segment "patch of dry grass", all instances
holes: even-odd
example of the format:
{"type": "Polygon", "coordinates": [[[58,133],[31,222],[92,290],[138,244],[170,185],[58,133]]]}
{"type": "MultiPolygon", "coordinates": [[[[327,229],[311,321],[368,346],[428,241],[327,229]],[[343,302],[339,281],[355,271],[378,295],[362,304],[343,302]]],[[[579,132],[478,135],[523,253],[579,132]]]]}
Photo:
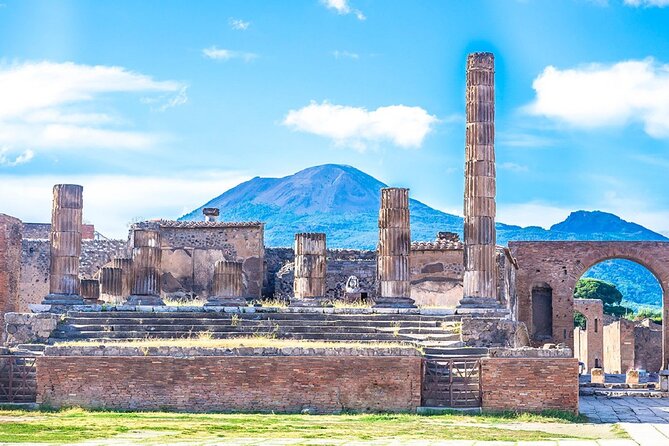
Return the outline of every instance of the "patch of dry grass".
{"type": "Polygon", "coordinates": [[[334,342],[286,339],[279,339],[271,337],[258,335],[250,337],[241,337],[222,339],[214,339],[208,331],[197,336],[177,339],[169,339],[149,338],[138,340],[121,340],[95,341],[83,340],[59,342],[54,345],[58,346],[81,347],[94,347],[99,346],[137,348],[164,347],[188,347],[211,348],[237,348],[241,347],[260,348],[266,347],[283,348],[352,348],[367,349],[390,348],[414,348],[418,350],[416,346],[409,343],[399,342],[353,342],[335,341],[334,342]]]}
{"type": "Polygon", "coordinates": [[[197,298],[190,300],[181,300],[165,298],[164,302],[166,306],[176,307],[195,306],[203,306],[206,304],[206,300],[201,298],[197,298]]]}

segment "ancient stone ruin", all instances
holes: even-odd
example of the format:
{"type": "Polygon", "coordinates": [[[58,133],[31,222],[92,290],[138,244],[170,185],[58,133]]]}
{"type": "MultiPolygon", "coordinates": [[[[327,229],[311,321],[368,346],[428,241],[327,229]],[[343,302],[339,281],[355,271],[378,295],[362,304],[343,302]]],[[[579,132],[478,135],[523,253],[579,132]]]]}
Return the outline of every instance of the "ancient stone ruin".
{"type": "Polygon", "coordinates": [[[412,242],[408,188],[380,189],[378,250],[327,249],[325,233],[298,233],[293,247],[265,248],[263,222],[219,222],[219,208],[204,208],[201,222],[158,220],[132,224],[127,241],[96,238],[94,226],[82,225],[83,187],[76,185],[55,185],[51,225],[27,223],[0,213],[0,310],[4,319],[2,330],[9,361],[26,371],[21,394],[0,385],[0,403],[40,402],[52,405],[129,409],[222,410],[260,410],[334,412],[346,410],[415,411],[419,406],[500,410],[578,410],[579,358],[594,380],[605,380],[605,373],[625,374],[629,382],[642,379],[638,369],[657,371],[667,368],[669,337],[666,325],[640,325],[622,320],[606,321],[599,301],[574,300],[574,285],[588,268],[604,259],[621,258],[636,260],[654,273],[664,288],[665,317],[669,307],[669,242],[554,242],[514,241],[508,247],[496,246],[496,221],[494,56],[490,53],[474,53],[467,58],[464,236],[440,231],[433,240],[412,242]],[[239,339],[286,340],[282,347],[237,347],[173,346],[171,340],[239,339]],[[112,341],[155,340],[159,347],[128,347],[112,341]],[[574,311],[586,317],[586,329],[574,328],[574,311]],[[319,341],[318,347],[297,347],[297,341],[319,341]],[[86,346],[72,347],[61,343],[74,340],[87,341],[86,346]],[[177,384],[169,376],[184,376],[177,384]]]}

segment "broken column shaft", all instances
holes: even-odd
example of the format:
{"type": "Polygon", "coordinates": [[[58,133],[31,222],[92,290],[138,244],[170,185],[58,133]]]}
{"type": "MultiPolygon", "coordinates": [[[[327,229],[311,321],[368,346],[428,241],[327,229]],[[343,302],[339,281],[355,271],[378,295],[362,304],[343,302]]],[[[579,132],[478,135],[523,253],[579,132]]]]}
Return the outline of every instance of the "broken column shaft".
{"type": "Polygon", "coordinates": [[[464,211],[464,264],[465,268],[461,306],[484,307],[497,305],[496,241],[495,219],[496,209],[495,197],[496,193],[496,181],[494,139],[495,130],[494,119],[494,55],[490,53],[473,53],[468,56],[466,79],[466,149],[464,211]]]}
{"type": "Polygon", "coordinates": [[[86,304],[98,304],[100,297],[100,281],[93,279],[81,279],[81,294],[86,304]]]}
{"type": "Polygon", "coordinates": [[[83,304],[83,299],[80,294],[79,266],[80,262],[82,234],[81,236],[83,200],[83,187],[78,185],[64,184],[54,185],[53,192],[52,221],[50,235],[50,281],[49,294],[44,298],[43,304],[66,305],[83,304]]]}
{"type": "Polygon", "coordinates": [[[247,303],[244,297],[243,264],[241,261],[236,261],[220,260],[215,263],[212,294],[207,299],[207,306],[246,306],[247,303]]]}
{"type": "Polygon", "coordinates": [[[112,266],[121,270],[121,285],[120,296],[127,298],[131,294],[132,290],[133,265],[132,258],[124,258],[118,257],[112,259],[112,266]]]}
{"type": "Polygon", "coordinates": [[[377,260],[377,270],[378,296],[375,300],[375,307],[414,307],[414,301],[410,297],[410,280],[409,259],[411,239],[410,228],[409,199],[409,190],[404,188],[383,188],[381,192],[381,203],[379,215],[379,238],[377,260]]]}
{"type": "Polygon", "coordinates": [[[132,289],[132,293],[127,302],[132,305],[163,305],[164,303],[160,297],[161,289],[161,250],[160,233],[158,230],[146,229],[136,229],[133,233],[133,255],[132,262],[133,266],[132,289]]]}
{"type": "Polygon", "coordinates": [[[326,292],[326,235],[323,233],[299,233],[295,235],[295,241],[294,250],[295,254],[294,269],[294,298],[290,300],[292,306],[319,306],[324,304],[326,292]]]}
{"type": "Polygon", "coordinates": [[[101,297],[103,301],[111,303],[121,303],[127,295],[124,296],[123,291],[123,282],[122,278],[123,272],[120,268],[110,267],[103,267],[100,271],[100,279],[101,297]]]}

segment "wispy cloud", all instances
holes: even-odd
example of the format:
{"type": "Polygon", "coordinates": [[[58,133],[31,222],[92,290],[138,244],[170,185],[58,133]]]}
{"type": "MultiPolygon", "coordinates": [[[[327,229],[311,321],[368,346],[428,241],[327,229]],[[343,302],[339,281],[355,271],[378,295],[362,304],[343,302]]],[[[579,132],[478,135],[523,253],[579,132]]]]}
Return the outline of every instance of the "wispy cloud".
{"type": "Polygon", "coordinates": [[[366,19],[366,16],[359,10],[351,7],[348,0],[321,0],[322,3],[329,9],[335,10],[338,14],[343,15],[354,14],[357,19],[362,21],[366,19]]]}
{"type": "Polygon", "coordinates": [[[53,149],[99,148],[118,149],[134,149],[151,147],[159,140],[160,136],[146,132],[124,129],[125,120],[119,118],[109,106],[109,98],[113,95],[132,93],[154,99],[161,109],[187,102],[186,85],[176,81],[157,81],[149,76],[115,66],[95,66],[70,63],[45,62],[17,63],[0,67],[0,135],[0,144],[3,148],[4,165],[23,163],[31,159],[35,151],[53,149]],[[8,161],[10,156],[16,156],[15,161],[8,161]],[[104,106],[100,103],[104,97],[104,106]]]}
{"type": "Polygon", "coordinates": [[[664,7],[669,6],[669,0],[624,0],[624,4],[631,6],[638,7],[664,7]]]}
{"type": "Polygon", "coordinates": [[[503,162],[498,165],[500,169],[509,171],[517,173],[529,171],[527,166],[511,162],[503,162]]]}
{"type": "Polygon", "coordinates": [[[238,51],[226,49],[220,49],[215,46],[211,46],[202,50],[203,56],[210,59],[217,60],[226,61],[234,59],[240,59],[245,62],[249,62],[259,57],[257,54],[249,52],[238,51]]]}
{"type": "Polygon", "coordinates": [[[84,186],[84,219],[94,224],[99,231],[108,236],[120,238],[127,238],[127,227],[129,222],[139,219],[166,218],[176,218],[198,207],[221,192],[249,179],[247,175],[234,171],[200,171],[196,172],[183,172],[178,176],[96,175],[0,175],[0,208],[3,212],[26,221],[46,222],[50,220],[51,201],[52,197],[51,191],[54,184],[65,183],[79,184],[84,186]]]}
{"type": "Polygon", "coordinates": [[[231,18],[230,18],[228,22],[230,26],[233,30],[237,30],[244,31],[248,29],[251,24],[249,21],[245,21],[241,19],[231,18]]]}
{"type": "Polygon", "coordinates": [[[540,136],[528,133],[510,132],[500,132],[497,137],[497,143],[504,146],[528,148],[539,147],[546,147],[554,145],[554,141],[548,137],[540,136]]]}
{"type": "Polygon", "coordinates": [[[34,156],[34,152],[28,149],[18,155],[12,157],[8,156],[10,150],[6,148],[0,148],[0,166],[12,167],[29,162],[34,156]]]}
{"type": "Polygon", "coordinates": [[[344,51],[336,50],[332,52],[333,56],[337,59],[351,59],[356,60],[360,59],[360,55],[357,53],[346,51],[344,51]]]}
{"type": "Polygon", "coordinates": [[[406,148],[417,148],[421,146],[425,137],[429,134],[438,119],[420,107],[412,107],[401,105],[395,105],[380,107],[375,110],[369,111],[364,108],[331,104],[327,102],[320,103],[312,102],[309,105],[297,110],[290,110],[282,123],[294,130],[314,134],[332,139],[337,145],[348,146],[364,152],[370,144],[375,145],[383,141],[389,141],[399,147],[406,148]]]}
{"type": "Polygon", "coordinates": [[[575,127],[587,129],[608,126],[620,126],[638,122],[642,124],[647,134],[655,138],[669,138],[669,65],[657,63],[653,58],[625,61],[611,65],[591,64],[577,68],[561,70],[549,65],[532,83],[536,93],[536,100],[524,109],[530,113],[561,121],[575,127]]]}

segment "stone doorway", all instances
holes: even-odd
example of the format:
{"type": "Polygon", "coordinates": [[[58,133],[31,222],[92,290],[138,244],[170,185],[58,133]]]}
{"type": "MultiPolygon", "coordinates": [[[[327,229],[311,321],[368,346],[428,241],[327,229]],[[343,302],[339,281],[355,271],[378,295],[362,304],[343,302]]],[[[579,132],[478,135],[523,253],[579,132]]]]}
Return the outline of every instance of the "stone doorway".
{"type": "Polygon", "coordinates": [[[549,340],[553,337],[553,325],[552,288],[546,284],[541,284],[533,287],[531,295],[533,324],[532,339],[536,342],[543,342],[549,340]]]}

